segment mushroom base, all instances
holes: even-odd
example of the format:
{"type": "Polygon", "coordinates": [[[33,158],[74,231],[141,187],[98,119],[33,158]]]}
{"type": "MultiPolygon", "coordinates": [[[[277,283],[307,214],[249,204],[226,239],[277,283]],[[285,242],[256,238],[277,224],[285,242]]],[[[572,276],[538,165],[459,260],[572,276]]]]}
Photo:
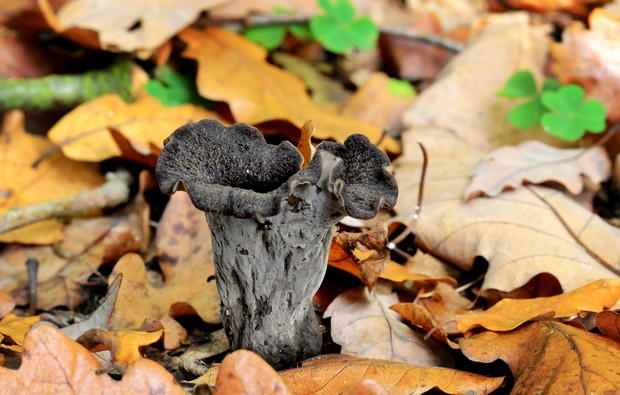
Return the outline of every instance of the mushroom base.
{"type": "Polygon", "coordinates": [[[314,194],[314,199],[325,198],[325,194],[317,194],[315,185],[297,186],[293,206],[284,202],[282,211],[278,215],[259,219],[243,219],[212,213],[206,214],[211,229],[217,282],[222,304],[221,315],[232,349],[248,349],[255,352],[277,369],[289,368],[301,360],[320,354],[322,345],[322,336],[312,304],[312,298],[318,289],[326,271],[329,249],[334,230],[334,225],[342,216],[335,217],[328,226],[319,227],[315,225],[316,206],[307,202],[299,189],[310,190],[308,196],[314,194]]]}

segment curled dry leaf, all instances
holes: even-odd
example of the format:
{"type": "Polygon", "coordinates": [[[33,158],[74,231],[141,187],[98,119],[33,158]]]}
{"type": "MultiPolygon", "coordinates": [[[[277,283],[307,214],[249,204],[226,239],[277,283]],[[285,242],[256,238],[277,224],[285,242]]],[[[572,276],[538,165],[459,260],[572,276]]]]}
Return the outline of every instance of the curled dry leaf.
{"type": "Polygon", "coordinates": [[[143,357],[140,348],[157,342],[162,336],[163,330],[151,332],[137,331],[123,331],[111,332],[101,329],[91,329],[80,336],[76,341],[91,352],[96,352],[104,350],[109,350],[112,354],[114,361],[125,367],[130,365],[143,357]]]}
{"type": "Polygon", "coordinates": [[[568,317],[582,311],[599,312],[616,304],[620,299],[620,279],[602,279],[579,288],[556,296],[527,299],[504,299],[485,311],[472,313],[455,318],[456,324],[459,330],[464,333],[477,326],[481,326],[487,329],[495,331],[507,331],[515,328],[525,322],[544,316],[548,318],[557,317],[555,318],[568,317]]]}
{"type": "Polygon", "coordinates": [[[564,30],[561,43],[552,46],[551,51],[553,59],[552,70],[562,83],[575,83],[582,86],[589,97],[599,99],[606,108],[609,121],[614,122],[620,119],[620,104],[617,92],[620,87],[620,17],[602,8],[596,8],[589,16],[589,30],[585,29],[580,23],[575,23],[564,30]]]}
{"type": "Polygon", "coordinates": [[[131,143],[134,152],[127,152],[128,157],[136,156],[136,151],[148,156],[158,152],[163,146],[163,141],[167,138],[171,131],[188,122],[196,121],[206,118],[218,118],[215,114],[197,106],[186,104],[175,107],[164,107],[156,98],[143,94],[133,103],[127,104],[117,95],[110,94],[96,98],[77,107],[58,121],[50,130],[48,134],[50,140],[61,148],[66,156],[76,160],[96,162],[115,157],[124,156],[125,152],[122,151],[109,129],[113,129],[131,143]]]}
{"type": "Polygon", "coordinates": [[[473,178],[465,193],[468,200],[484,194],[493,197],[498,195],[505,190],[518,188],[524,181],[537,184],[552,181],[560,183],[573,195],[579,194],[584,188],[583,178],[587,177],[593,184],[599,184],[609,177],[611,169],[611,164],[604,149],[599,146],[594,146],[587,149],[560,149],[549,146],[539,141],[531,140],[513,146],[502,147],[490,153],[473,170],[473,178]]]}
{"type": "Polygon", "coordinates": [[[620,343],[620,316],[617,312],[611,311],[603,311],[596,315],[596,324],[602,335],[615,341],[620,343]]]}
{"type": "Polygon", "coordinates": [[[33,325],[41,320],[40,316],[24,317],[20,317],[12,313],[9,313],[0,320],[0,334],[1,338],[0,343],[0,348],[4,348],[16,351],[22,351],[22,347],[26,333],[28,332],[33,325]]]}
{"type": "Polygon", "coordinates": [[[106,394],[151,393],[164,393],[174,395],[183,395],[184,391],[174,378],[164,367],[153,361],[146,359],[141,359],[129,366],[121,381],[117,381],[105,374],[100,374],[101,366],[89,351],[49,325],[43,325],[35,328],[28,333],[24,342],[24,350],[22,354],[22,363],[18,371],[0,367],[1,393],[6,394],[29,393],[73,393],[77,387],[83,393],[101,393],[104,389],[106,394]]]}
{"type": "Polygon", "coordinates": [[[439,388],[443,393],[452,394],[489,394],[500,386],[503,381],[502,377],[488,377],[451,369],[414,366],[395,362],[372,359],[354,359],[342,361],[337,360],[306,364],[301,367],[280,372],[281,377],[291,392],[300,395],[320,393],[342,393],[350,383],[355,383],[365,380],[373,380],[392,394],[404,394],[413,395],[425,393],[433,388],[439,388]]]}
{"type": "Polygon", "coordinates": [[[290,393],[287,389],[282,379],[274,369],[265,361],[259,356],[251,351],[245,350],[238,350],[225,357],[220,366],[213,395],[242,394],[286,395],[290,393]]]}
{"type": "MultiPolygon", "coordinates": [[[[33,163],[45,152],[52,147],[50,141],[43,137],[27,134],[24,128],[24,114],[18,111],[12,111],[5,115],[0,136],[0,160],[3,170],[0,176],[0,216],[12,208],[36,204],[58,198],[70,196],[88,189],[95,188],[103,183],[103,178],[98,172],[95,167],[70,160],[58,152],[49,156],[37,166],[33,168],[33,163]],[[66,177],[69,173],[73,177],[66,177]]],[[[16,242],[32,244],[48,244],[62,239],[62,223],[56,220],[46,220],[12,231],[0,234],[0,242],[16,242]]]]}
{"type": "Polygon", "coordinates": [[[267,51],[237,34],[218,28],[213,27],[203,30],[187,29],[180,33],[180,38],[189,45],[182,55],[198,62],[197,88],[201,96],[209,99],[227,102],[236,121],[254,124],[274,120],[286,120],[301,128],[306,121],[311,119],[317,127],[313,137],[324,140],[330,138],[343,142],[351,133],[365,134],[374,144],[380,142],[379,148],[396,153],[400,151],[399,144],[391,137],[382,138],[383,134],[380,128],[373,124],[345,116],[341,116],[318,107],[310,99],[302,82],[295,76],[266,62],[267,51]]]}
{"type": "Polygon", "coordinates": [[[133,2],[129,4],[121,0],[112,0],[101,3],[91,0],[77,0],[64,3],[55,15],[51,11],[51,7],[43,7],[46,20],[57,32],[84,45],[108,50],[125,52],[140,51],[148,53],[154,50],[196,19],[201,12],[225,2],[225,0],[191,0],[180,3],[161,1],[133,2]]]}
{"type": "Polygon", "coordinates": [[[432,339],[424,340],[423,335],[414,331],[402,322],[394,311],[389,310],[390,306],[398,303],[398,298],[395,293],[384,295],[369,291],[364,287],[358,287],[344,293],[339,296],[330,304],[325,312],[324,317],[331,317],[331,332],[334,342],[342,346],[341,353],[365,358],[372,358],[406,362],[420,366],[448,366],[452,364],[451,356],[444,350],[442,345],[432,339]]]}
{"type": "Polygon", "coordinates": [[[616,393],[620,385],[620,375],[618,375],[618,362],[620,358],[620,344],[600,336],[574,327],[551,321],[533,323],[513,331],[505,333],[485,332],[459,341],[461,348],[466,357],[474,361],[488,363],[501,359],[508,364],[515,380],[512,393],[532,394],[537,393],[565,393],[576,392],[585,394],[594,393],[616,393]]]}

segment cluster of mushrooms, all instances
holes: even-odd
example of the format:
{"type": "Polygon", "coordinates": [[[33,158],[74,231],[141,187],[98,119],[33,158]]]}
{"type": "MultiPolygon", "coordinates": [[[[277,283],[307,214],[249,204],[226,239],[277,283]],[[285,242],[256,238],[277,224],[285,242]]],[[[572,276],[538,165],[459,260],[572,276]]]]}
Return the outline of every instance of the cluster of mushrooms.
{"type": "Polygon", "coordinates": [[[240,123],[227,127],[214,120],[205,120],[180,127],[166,140],[157,164],[156,173],[161,192],[173,194],[181,185],[189,194],[194,205],[205,213],[211,232],[217,285],[221,301],[221,316],[232,349],[248,349],[254,351],[277,369],[288,368],[300,360],[321,354],[322,336],[312,303],[312,297],[318,289],[326,271],[329,248],[336,224],[346,216],[362,219],[374,218],[380,208],[392,208],[399,193],[394,178],[386,169],[390,160],[363,135],[352,135],[343,143],[321,142],[307,167],[301,169],[302,155],[291,143],[285,142],[275,145],[267,143],[260,131],[249,125],[240,123]]]}

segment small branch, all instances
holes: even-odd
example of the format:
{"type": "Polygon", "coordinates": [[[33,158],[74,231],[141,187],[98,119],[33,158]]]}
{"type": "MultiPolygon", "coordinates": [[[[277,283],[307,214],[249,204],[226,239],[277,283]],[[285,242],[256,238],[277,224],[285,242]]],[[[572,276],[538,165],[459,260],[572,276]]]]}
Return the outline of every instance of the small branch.
{"type": "Polygon", "coordinates": [[[11,209],[0,218],[0,233],[4,233],[42,220],[61,217],[71,217],[83,215],[98,209],[115,206],[125,202],[129,197],[130,190],[129,186],[132,180],[131,175],[125,171],[120,171],[116,173],[108,173],[106,176],[106,182],[96,189],[85,191],[75,195],[64,198],[53,200],[39,204],[11,209]]]}

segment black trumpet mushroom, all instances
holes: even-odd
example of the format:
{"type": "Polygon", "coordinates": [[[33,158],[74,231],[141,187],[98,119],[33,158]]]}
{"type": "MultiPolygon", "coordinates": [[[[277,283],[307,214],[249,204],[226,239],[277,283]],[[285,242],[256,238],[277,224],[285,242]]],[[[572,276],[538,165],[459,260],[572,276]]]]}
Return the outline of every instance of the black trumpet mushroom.
{"type": "Polygon", "coordinates": [[[268,144],[258,129],[242,123],[227,127],[214,120],[203,120],[180,128],[167,138],[157,164],[156,175],[162,192],[172,194],[182,185],[197,208],[204,211],[211,230],[217,285],[221,300],[221,317],[232,348],[253,350],[277,369],[289,368],[300,360],[321,354],[322,336],[312,303],[312,297],[319,287],[326,271],[328,254],[335,226],[345,215],[365,220],[374,217],[380,208],[391,208],[396,202],[398,191],[394,177],[385,169],[390,160],[363,135],[351,135],[344,143],[324,142],[317,146],[315,154],[306,168],[301,169],[302,156],[292,144],[285,142],[276,145],[268,144]]]}

